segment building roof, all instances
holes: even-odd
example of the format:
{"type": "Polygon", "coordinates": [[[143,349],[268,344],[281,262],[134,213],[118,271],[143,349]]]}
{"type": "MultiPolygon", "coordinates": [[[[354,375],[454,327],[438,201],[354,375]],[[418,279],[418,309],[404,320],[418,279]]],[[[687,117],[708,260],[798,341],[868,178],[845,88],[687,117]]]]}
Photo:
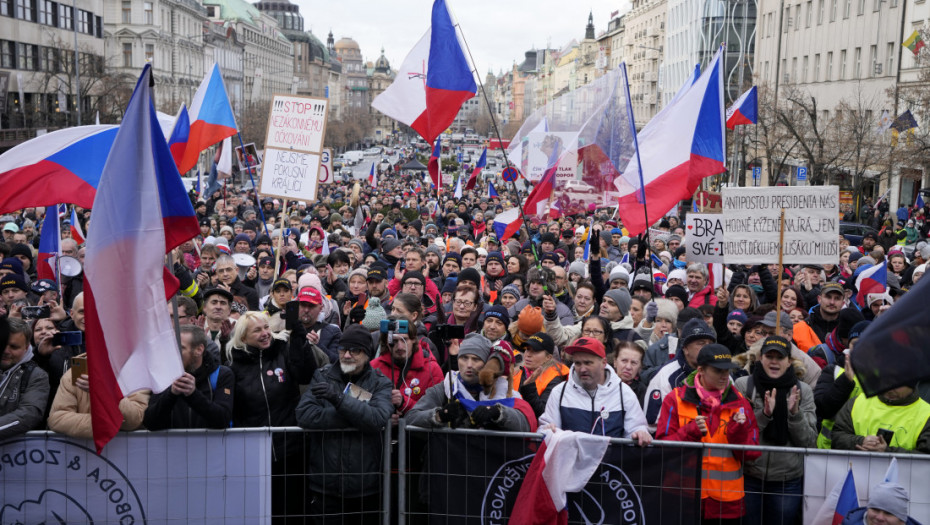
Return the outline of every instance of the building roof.
{"type": "Polygon", "coordinates": [[[335,42],[334,46],[336,50],[353,49],[360,50],[359,44],[351,38],[345,37],[335,42]]]}

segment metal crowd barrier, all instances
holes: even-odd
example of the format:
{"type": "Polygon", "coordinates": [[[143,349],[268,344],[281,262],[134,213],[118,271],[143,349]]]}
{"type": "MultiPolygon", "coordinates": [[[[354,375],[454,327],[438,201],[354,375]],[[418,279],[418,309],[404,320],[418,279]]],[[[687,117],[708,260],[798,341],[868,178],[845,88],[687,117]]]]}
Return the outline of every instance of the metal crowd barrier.
{"type": "MultiPolygon", "coordinates": [[[[118,523],[204,523],[411,524],[506,523],[525,474],[542,439],[542,434],[459,429],[427,429],[408,427],[402,418],[397,427],[388,427],[359,447],[360,432],[353,430],[309,431],[297,427],[120,433],[98,457],[91,442],[48,432],[32,432],[0,444],[0,522],[44,522],[52,511],[71,522],[118,523]],[[339,462],[321,462],[327,454],[339,462]]],[[[919,454],[896,455],[869,452],[654,441],[652,447],[635,447],[630,440],[612,439],[605,458],[584,490],[568,497],[570,523],[700,523],[700,500],[701,460],[705,455],[731,454],[747,450],[803,454],[806,461],[801,508],[804,523],[809,524],[828,492],[852,467],[860,500],[866,502],[870,488],[881,481],[893,456],[898,458],[900,483],[911,488],[911,516],[930,524],[930,491],[924,490],[930,475],[930,456],[919,454]]],[[[779,511],[763,501],[756,514],[746,516],[744,523],[772,523],[779,511]]],[[[746,492],[747,496],[785,497],[783,489],[770,486],[746,492]]]]}

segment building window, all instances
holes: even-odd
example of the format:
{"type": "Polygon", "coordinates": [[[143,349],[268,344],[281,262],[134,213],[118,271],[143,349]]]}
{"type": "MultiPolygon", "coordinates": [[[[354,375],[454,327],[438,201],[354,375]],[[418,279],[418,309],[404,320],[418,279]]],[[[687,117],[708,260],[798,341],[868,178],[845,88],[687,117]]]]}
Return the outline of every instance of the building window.
{"type": "Polygon", "coordinates": [[[870,45],[870,53],[868,66],[871,70],[868,76],[877,76],[876,67],[881,67],[877,60],[877,45],[870,45]]]}
{"type": "Polygon", "coordinates": [[[826,71],[824,81],[832,81],[833,61],[833,52],[828,52],[827,56],[826,71]]]}
{"type": "Polygon", "coordinates": [[[846,73],[847,51],[845,50],[841,50],[840,59],[840,63],[839,68],[840,66],[839,80],[846,80],[846,73]]]}
{"type": "Polygon", "coordinates": [[[795,12],[794,27],[795,31],[799,31],[801,27],[802,14],[801,11],[801,3],[796,6],[795,12]]]}
{"type": "Polygon", "coordinates": [[[43,47],[40,52],[40,69],[50,73],[55,73],[59,72],[59,49],[54,47],[43,47]]]}
{"type": "Polygon", "coordinates": [[[73,17],[73,10],[71,6],[59,4],[59,26],[60,28],[69,30],[72,29],[73,17]]]}
{"type": "Polygon", "coordinates": [[[145,58],[146,62],[154,65],[154,44],[150,44],[146,43],[145,46],[145,58]]]}
{"type": "Polygon", "coordinates": [[[865,10],[865,0],[858,0],[857,10],[857,14],[859,15],[863,15],[865,10]]]}
{"type": "Polygon", "coordinates": [[[824,18],[825,4],[825,0],[818,0],[818,7],[817,24],[820,25],[823,23],[824,18]]]}
{"type": "Polygon", "coordinates": [[[56,24],[55,16],[56,12],[56,4],[50,0],[38,0],[39,12],[39,23],[44,25],[55,26],[56,24]]]}
{"type": "Polygon", "coordinates": [[[0,0],[0,15],[5,16],[13,16],[13,0],[0,0]]]}
{"type": "Polygon", "coordinates": [[[103,29],[102,16],[94,16],[95,25],[95,31],[94,35],[98,38],[103,38],[102,27],[103,29]]]}
{"type": "Polygon", "coordinates": [[[31,21],[35,22],[35,13],[33,5],[33,0],[16,0],[16,18],[23,20],[31,21]]]}
{"type": "Polygon", "coordinates": [[[132,43],[123,43],[123,67],[132,67],[132,43]]]}
{"type": "Polygon", "coordinates": [[[808,78],[808,71],[809,59],[808,55],[803,57],[801,75],[798,83],[806,83],[808,78]]]}
{"type": "Polygon", "coordinates": [[[33,71],[36,69],[36,64],[37,46],[23,43],[17,43],[17,53],[18,69],[33,71]]]}
{"type": "Polygon", "coordinates": [[[121,19],[122,23],[127,24],[131,23],[132,4],[131,0],[123,0],[121,4],[121,19]]]}
{"type": "Polygon", "coordinates": [[[811,27],[813,12],[813,4],[812,0],[808,0],[806,7],[806,14],[805,27],[809,28],[811,27]]]}
{"type": "Polygon", "coordinates": [[[851,13],[851,4],[852,0],[844,0],[844,8],[843,17],[844,19],[848,19],[851,13]]]}
{"type": "Polygon", "coordinates": [[[150,2],[144,2],[144,19],[143,23],[147,25],[154,25],[153,4],[150,2]]]}
{"type": "Polygon", "coordinates": [[[813,82],[817,82],[820,80],[821,54],[815,54],[814,61],[814,76],[812,80],[813,82]]]}
{"type": "Polygon", "coordinates": [[[89,30],[89,13],[86,11],[78,9],[77,14],[77,28],[78,32],[86,34],[89,30]]]}
{"type": "Polygon", "coordinates": [[[8,69],[15,69],[15,43],[11,41],[0,40],[0,67],[8,69]]]}
{"type": "Polygon", "coordinates": [[[894,74],[895,42],[890,42],[887,44],[886,59],[886,69],[883,74],[890,75],[894,74]]]}
{"type": "Polygon", "coordinates": [[[834,22],[836,20],[837,10],[837,6],[838,0],[831,0],[831,7],[830,22],[834,22]]]}
{"type": "Polygon", "coordinates": [[[855,59],[854,68],[854,74],[856,79],[862,78],[861,71],[861,47],[855,48],[854,61],[855,59]]]}

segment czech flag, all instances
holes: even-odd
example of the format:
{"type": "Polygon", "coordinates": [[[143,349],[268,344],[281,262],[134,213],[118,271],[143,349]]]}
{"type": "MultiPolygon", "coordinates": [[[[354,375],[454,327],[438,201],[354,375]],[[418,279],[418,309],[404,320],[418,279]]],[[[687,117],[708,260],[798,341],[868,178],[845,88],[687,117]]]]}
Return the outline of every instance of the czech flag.
{"type": "Polygon", "coordinates": [[[476,184],[479,173],[487,166],[487,148],[485,148],[482,153],[465,187],[466,190],[470,190],[474,188],[476,184]]]}
{"type": "Polygon", "coordinates": [[[85,243],[86,239],[79,222],[76,213],[76,211],[73,206],[71,210],[70,223],[70,230],[72,239],[80,245],[85,243]]]}
{"type": "Polygon", "coordinates": [[[0,213],[6,213],[27,207],[39,206],[52,207],[61,202],[72,203],[85,208],[92,206],[102,171],[117,131],[117,125],[83,126],[68,128],[47,134],[18,145],[0,156],[0,185],[5,189],[0,194],[0,213]]]}
{"type": "Polygon", "coordinates": [[[489,182],[488,193],[488,198],[498,198],[499,196],[497,191],[493,184],[493,182],[489,182]]]}
{"type": "Polygon", "coordinates": [[[435,188],[439,188],[441,181],[441,138],[437,138],[428,161],[428,172],[435,188]]]}
{"type": "Polygon", "coordinates": [[[149,389],[158,394],[185,372],[166,304],[166,297],[176,293],[178,282],[164,266],[164,254],[197,234],[199,230],[195,214],[156,118],[150,85],[151,65],[146,65],[136,86],[103,171],[93,207],[94,214],[86,252],[85,278],[86,342],[89,373],[94,379],[90,392],[93,435],[98,455],[124,421],[118,405],[122,398],[138,390],[149,389]]]}
{"type": "Polygon", "coordinates": [[[887,290],[887,270],[885,264],[877,264],[861,272],[856,280],[857,294],[856,301],[861,308],[865,307],[868,294],[876,293],[881,294],[887,290]]]}
{"type": "Polygon", "coordinates": [[[190,135],[190,124],[189,115],[186,106],[182,104],[170,137],[168,141],[169,148],[177,166],[180,166],[186,150],[190,135]]]}
{"type": "Polygon", "coordinates": [[[61,207],[58,205],[47,208],[41,231],[36,262],[38,279],[50,279],[57,282],[56,259],[61,253],[60,240],[61,242],[59,211],[61,207]]]}
{"type": "Polygon", "coordinates": [[[373,188],[377,187],[377,175],[375,171],[375,163],[373,162],[371,166],[370,173],[368,179],[369,183],[373,188]]]}
{"type": "Polygon", "coordinates": [[[432,8],[431,27],[421,38],[404,60],[399,70],[403,71],[389,87],[372,102],[373,107],[388,116],[409,125],[428,142],[432,143],[452,123],[462,104],[477,94],[477,86],[470,65],[465,55],[444,0],[435,0],[432,8]]]}
{"type": "Polygon", "coordinates": [[[839,492],[832,523],[832,525],[839,525],[844,521],[847,514],[851,511],[859,507],[858,498],[854,480],[853,472],[850,468],[839,492]]]}
{"type": "Polygon", "coordinates": [[[219,66],[215,63],[212,69],[205,77],[194,96],[189,114],[190,126],[188,142],[178,167],[179,172],[183,174],[189,171],[196,165],[200,152],[224,139],[237,134],[237,127],[234,116],[220,71],[219,66]]]}
{"type": "Polygon", "coordinates": [[[512,208],[494,216],[493,225],[496,234],[500,242],[503,243],[512,236],[519,232],[522,225],[522,217],[519,208],[512,208]]]}
{"type": "Polygon", "coordinates": [[[583,489],[600,465],[609,444],[609,438],[580,432],[561,431],[547,434],[545,440],[537,451],[521,485],[516,500],[519,504],[515,505],[509,521],[510,525],[526,525],[549,524],[566,525],[568,521],[567,496],[569,492],[578,492],[583,489]]]}
{"type": "Polygon", "coordinates": [[[554,188],[560,153],[557,149],[553,149],[548,160],[548,168],[542,177],[536,184],[529,195],[528,195],[523,207],[523,214],[530,215],[543,216],[547,211],[549,201],[553,192],[554,188]]]}
{"type": "Polygon", "coordinates": [[[414,192],[418,194],[422,192],[422,187],[421,182],[418,178],[416,181],[416,185],[414,187],[414,192]]]}
{"type": "Polygon", "coordinates": [[[727,109],[726,118],[726,128],[733,130],[737,125],[757,124],[757,88],[754,86],[739,97],[730,108],[727,109]]]}
{"type": "Polygon", "coordinates": [[[643,188],[629,188],[630,177],[615,178],[615,184],[620,192],[618,213],[630,235],[640,234],[651,224],[657,221],[681,200],[690,198],[704,178],[725,172],[725,125],[724,117],[722,53],[718,50],[709,66],[697,80],[646,124],[638,134],[639,156],[631,159],[624,171],[632,173],[642,170],[643,188]],[[650,214],[647,221],[643,213],[643,193],[650,214]]]}

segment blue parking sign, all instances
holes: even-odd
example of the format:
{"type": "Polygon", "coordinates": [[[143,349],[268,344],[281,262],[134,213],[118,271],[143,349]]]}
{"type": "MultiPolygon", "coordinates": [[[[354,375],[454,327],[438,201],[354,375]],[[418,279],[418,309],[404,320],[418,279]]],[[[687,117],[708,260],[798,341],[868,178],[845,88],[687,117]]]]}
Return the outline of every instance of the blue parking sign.
{"type": "Polygon", "coordinates": [[[806,167],[798,167],[797,170],[797,180],[800,181],[806,181],[807,179],[807,171],[808,171],[806,167]]]}

